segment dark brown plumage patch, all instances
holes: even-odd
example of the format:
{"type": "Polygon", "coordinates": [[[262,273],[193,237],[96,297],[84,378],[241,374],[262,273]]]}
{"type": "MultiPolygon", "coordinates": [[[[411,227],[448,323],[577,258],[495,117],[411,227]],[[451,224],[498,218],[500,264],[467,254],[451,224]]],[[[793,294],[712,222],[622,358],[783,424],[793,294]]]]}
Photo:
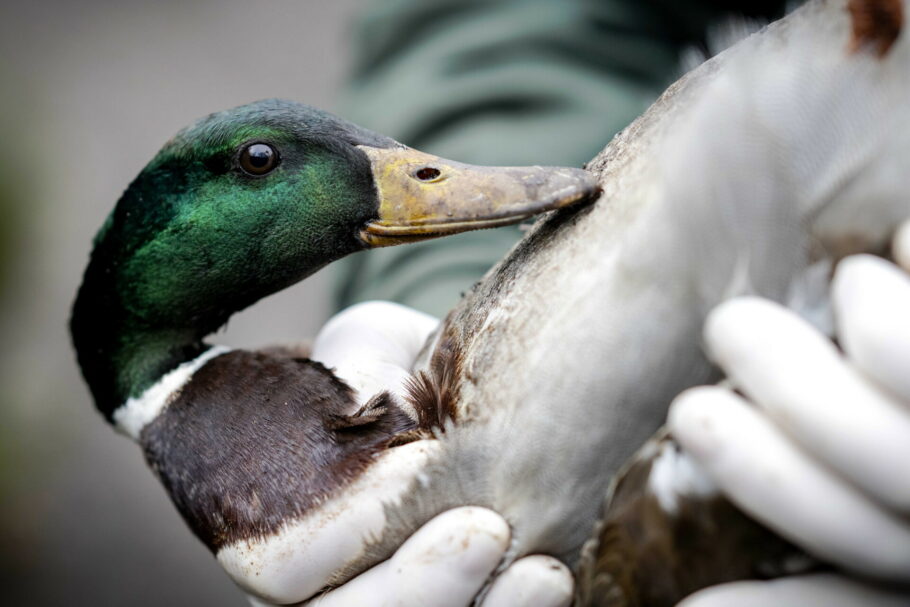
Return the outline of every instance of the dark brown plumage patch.
{"type": "Polygon", "coordinates": [[[432,355],[428,370],[415,373],[406,384],[406,397],[416,410],[418,427],[423,430],[429,430],[434,428],[443,429],[446,420],[456,421],[457,415],[458,382],[461,375],[462,354],[454,339],[448,336],[443,336],[432,355]]]}
{"type": "Polygon", "coordinates": [[[621,474],[598,529],[595,550],[583,563],[577,579],[578,604],[596,607],[671,607],[693,592],[716,584],[745,579],[765,579],[782,575],[794,557],[810,563],[798,549],[748,517],[722,497],[681,497],[676,515],[666,512],[647,487],[653,459],[643,459],[635,462],[621,474]]]}
{"type": "Polygon", "coordinates": [[[214,552],[233,541],[265,537],[336,493],[357,477],[396,436],[414,430],[415,424],[387,394],[377,396],[354,414],[347,414],[355,406],[351,389],[322,365],[306,359],[260,352],[234,351],[215,358],[199,369],[164,412],[144,429],[139,439],[148,461],[191,529],[214,552]]]}
{"type": "Polygon", "coordinates": [[[880,58],[885,56],[900,34],[903,23],[903,8],[901,0],[849,0],[847,7],[851,17],[852,29],[852,38],[850,44],[850,51],[855,52],[867,46],[873,48],[880,58]]]}

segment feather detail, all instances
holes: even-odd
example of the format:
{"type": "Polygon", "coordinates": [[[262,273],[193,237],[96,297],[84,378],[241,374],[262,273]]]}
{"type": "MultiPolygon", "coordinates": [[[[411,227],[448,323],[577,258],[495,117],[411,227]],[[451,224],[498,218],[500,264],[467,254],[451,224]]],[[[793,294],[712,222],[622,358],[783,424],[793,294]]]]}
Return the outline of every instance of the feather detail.
{"type": "Polygon", "coordinates": [[[446,423],[457,421],[457,406],[459,390],[458,380],[462,375],[462,354],[455,341],[449,337],[444,337],[439,343],[430,361],[428,369],[417,372],[408,379],[405,385],[405,397],[415,410],[419,427],[426,430],[435,429],[444,430],[446,423]]]}

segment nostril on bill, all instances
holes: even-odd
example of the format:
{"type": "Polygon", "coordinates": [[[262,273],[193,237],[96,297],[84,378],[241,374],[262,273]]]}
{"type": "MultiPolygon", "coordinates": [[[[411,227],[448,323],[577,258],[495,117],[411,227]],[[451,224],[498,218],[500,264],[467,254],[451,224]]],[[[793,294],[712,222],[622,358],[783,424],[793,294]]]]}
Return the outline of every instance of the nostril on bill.
{"type": "Polygon", "coordinates": [[[424,167],[419,169],[414,173],[414,177],[422,181],[431,181],[439,177],[441,173],[440,170],[433,167],[424,167]]]}

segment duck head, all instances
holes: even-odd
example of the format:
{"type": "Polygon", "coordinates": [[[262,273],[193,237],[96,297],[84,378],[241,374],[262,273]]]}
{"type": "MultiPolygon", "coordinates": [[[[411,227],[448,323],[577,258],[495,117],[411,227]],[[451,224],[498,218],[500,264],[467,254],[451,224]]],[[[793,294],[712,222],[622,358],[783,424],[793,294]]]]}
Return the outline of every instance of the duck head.
{"type": "Polygon", "coordinates": [[[544,168],[500,169],[469,166],[425,154],[309,106],[281,100],[267,100],[210,115],[177,134],[132,182],[95,238],[94,247],[74,308],[71,328],[81,367],[101,411],[109,418],[128,397],[137,396],[170,369],[206,351],[201,339],[225,323],[231,314],[302,279],[334,260],[361,249],[416,241],[469,230],[507,224],[589,197],[597,188],[592,178],[581,170],[544,168]]]}

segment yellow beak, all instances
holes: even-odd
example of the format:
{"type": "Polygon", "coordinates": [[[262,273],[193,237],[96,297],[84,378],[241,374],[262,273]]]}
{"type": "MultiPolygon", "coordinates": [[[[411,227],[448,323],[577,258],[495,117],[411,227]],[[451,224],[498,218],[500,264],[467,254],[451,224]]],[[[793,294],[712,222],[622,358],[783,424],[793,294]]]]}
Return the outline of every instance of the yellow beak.
{"type": "Polygon", "coordinates": [[[360,239],[370,247],[390,246],[478,229],[495,227],[515,223],[537,214],[594,198],[599,192],[598,184],[591,174],[581,169],[550,167],[492,167],[474,166],[447,160],[406,147],[392,148],[360,147],[370,159],[379,198],[379,218],[367,224],[360,233],[360,239]]]}

